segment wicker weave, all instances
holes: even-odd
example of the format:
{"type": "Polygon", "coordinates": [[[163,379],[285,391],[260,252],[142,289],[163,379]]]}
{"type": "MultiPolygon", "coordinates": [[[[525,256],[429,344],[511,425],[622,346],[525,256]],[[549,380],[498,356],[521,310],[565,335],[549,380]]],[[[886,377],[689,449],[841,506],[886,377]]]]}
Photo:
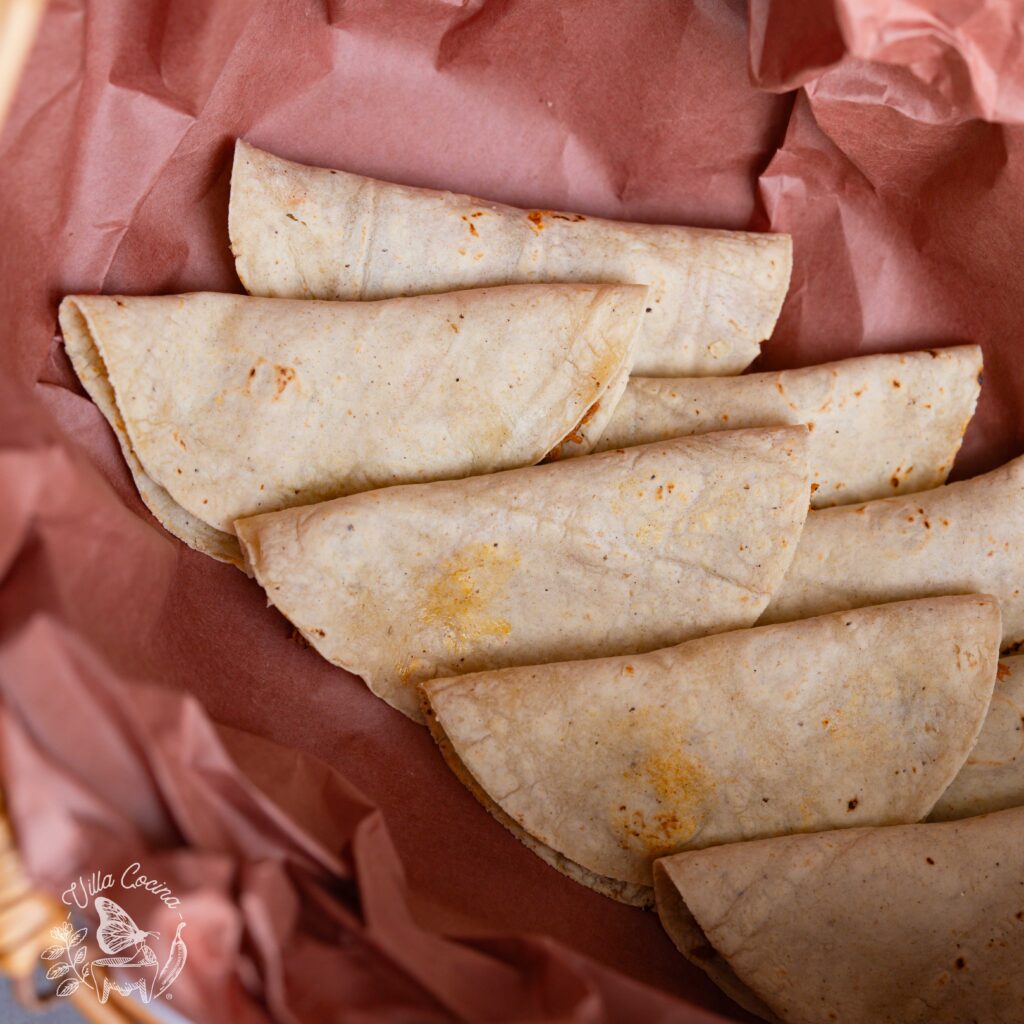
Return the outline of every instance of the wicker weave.
{"type": "Polygon", "coordinates": [[[37,29],[46,5],[46,0],[0,0],[0,128],[14,94],[25,62],[34,40],[37,29]]]}

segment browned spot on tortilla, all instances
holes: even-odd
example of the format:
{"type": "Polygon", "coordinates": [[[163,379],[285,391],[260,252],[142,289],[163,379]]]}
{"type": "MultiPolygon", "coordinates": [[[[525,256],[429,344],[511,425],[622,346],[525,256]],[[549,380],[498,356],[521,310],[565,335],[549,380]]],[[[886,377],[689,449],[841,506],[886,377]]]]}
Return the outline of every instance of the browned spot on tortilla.
{"type": "Polygon", "coordinates": [[[900,388],[901,384],[899,380],[894,378],[891,383],[894,388],[900,388]]]}
{"type": "Polygon", "coordinates": [[[853,392],[854,397],[860,397],[863,395],[865,388],[860,388],[853,392]]]}
{"type": "Polygon", "coordinates": [[[623,773],[624,779],[642,781],[656,805],[664,809],[652,811],[637,808],[630,813],[616,816],[614,824],[620,832],[620,846],[625,849],[634,848],[638,845],[650,856],[655,857],[679,849],[692,839],[701,827],[704,803],[713,786],[700,764],[666,743],[664,749],[671,752],[652,754],[623,773]]]}
{"type": "Polygon", "coordinates": [[[296,371],[291,367],[280,366],[275,364],[275,372],[276,384],[274,400],[277,400],[281,396],[288,384],[296,378],[296,371]]]}
{"type": "MultiPolygon", "coordinates": [[[[475,237],[478,237],[479,234],[475,225],[470,221],[469,217],[463,215],[461,218],[467,225],[471,234],[475,237]]],[[[479,214],[475,214],[472,216],[476,216],[479,214]]]]}
{"type": "Polygon", "coordinates": [[[457,324],[450,321],[449,326],[453,333],[459,333],[459,329],[457,324]]]}
{"type": "Polygon", "coordinates": [[[636,672],[632,665],[625,665],[623,668],[623,673],[627,675],[632,675],[636,672]]]}
{"type": "Polygon", "coordinates": [[[1012,676],[1012,670],[1005,662],[999,662],[997,669],[997,678],[1000,682],[1012,676]]]}
{"type": "Polygon", "coordinates": [[[437,626],[442,630],[445,647],[453,653],[463,652],[480,639],[506,637],[513,629],[508,619],[494,616],[491,611],[492,602],[501,597],[520,562],[518,552],[506,553],[489,544],[477,543],[467,546],[442,563],[439,568],[429,570],[430,579],[425,588],[426,598],[420,610],[420,618],[424,623],[437,626]]]}
{"type": "Polygon", "coordinates": [[[537,210],[528,211],[527,218],[532,228],[535,232],[540,233],[544,228],[544,222],[543,220],[545,211],[537,210]]]}
{"type": "Polygon", "coordinates": [[[815,426],[814,422],[810,421],[808,421],[806,425],[809,432],[813,432],[815,428],[815,426]]]}
{"type": "Polygon", "coordinates": [[[854,797],[848,801],[848,812],[851,812],[855,810],[859,804],[859,798],[854,797]]]}
{"type": "Polygon", "coordinates": [[[811,483],[810,488],[812,494],[819,490],[820,486],[818,483],[811,483]]]}
{"type": "Polygon", "coordinates": [[[259,367],[267,361],[262,357],[258,357],[251,367],[248,372],[243,390],[246,395],[250,395],[252,384],[257,374],[259,367]]]}
{"type": "Polygon", "coordinates": [[[891,485],[894,489],[898,489],[900,482],[898,476],[892,476],[890,481],[891,485]]]}
{"type": "Polygon", "coordinates": [[[554,459],[559,457],[564,446],[570,443],[581,444],[584,439],[582,434],[582,430],[601,407],[601,400],[596,400],[587,410],[579,422],[573,430],[569,432],[549,454],[547,458],[554,459]]]}

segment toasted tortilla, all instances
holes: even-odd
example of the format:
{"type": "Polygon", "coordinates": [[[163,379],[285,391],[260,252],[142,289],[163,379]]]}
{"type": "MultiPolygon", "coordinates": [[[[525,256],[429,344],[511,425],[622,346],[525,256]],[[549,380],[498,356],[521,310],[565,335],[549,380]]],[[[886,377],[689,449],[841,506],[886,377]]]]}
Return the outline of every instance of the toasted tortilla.
{"type": "Polygon", "coordinates": [[[658,913],[678,949],[739,1003],[769,1021],[804,1024],[838,1021],[848,1024],[1018,1024],[1024,1004],[1024,808],[949,823],[846,830],[771,839],[676,855],[659,861],[655,870],[658,913]]]}
{"type": "Polygon", "coordinates": [[[945,482],[977,403],[983,357],[979,346],[963,346],[942,350],[865,356],[808,368],[735,377],[667,379],[633,377],[606,425],[587,421],[559,450],[560,456],[599,451],[690,435],[735,428],[805,423],[811,431],[809,444],[813,508],[847,504],[931,489],[945,482]]]}
{"type": "Polygon", "coordinates": [[[786,427],[688,438],[460,481],[396,487],[239,521],[235,526],[251,567],[270,599],[325,658],[363,677],[374,693],[411,717],[420,719],[417,683],[430,678],[508,666],[655,649],[691,637],[752,624],[784,574],[807,513],[806,428],[786,427]]]}
{"type": "Polygon", "coordinates": [[[645,289],[637,286],[526,285],[366,303],[311,302],[204,293],[162,297],[69,296],[60,307],[65,346],[80,379],[115,430],[144,501],[169,530],[190,545],[225,561],[241,562],[233,525],[234,519],[398,483],[460,477],[536,463],[602,401],[609,415],[626,381],[635,351],[645,289]]]}
{"type": "Polygon", "coordinates": [[[423,690],[432,729],[452,767],[498,815],[552,854],[549,861],[585,884],[629,903],[650,903],[653,860],[670,853],[800,831],[917,821],[924,817],[961,767],[981,729],[994,685],[1000,631],[998,603],[989,596],[974,595],[890,604],[788,624],[719,634],[644,655],[525,667],[425,682],[423,690]]]}
{"type": "Polygon", "coordinates": [[[929,820],[940,821],[958,819],[1024,805],[1024,656],[1009,656],[1000,661],[991,704],[980,735],[964,766],[931,812],[929,820]]]}
{"type": "Polygon", "coordinates": [[[231,185],[229,231],[239,277],[251,294],[296,298],[369,299],[535,281],[636,282],[650,287],[634,372],[651,376],[739,374],[758,355],[760,344],[771,334],[788,288],[792,261],[790,236],[626,223],[544,210],[523,210],[467,196],[382,182],[354,174],[293,163],[237,141],[231,185]]]}
{"type": "Polygon", "coordinates": [[[786,577],[761,618],[762,623],[789,621],[837,610],[917,597],[982,592],[997,596],[1002,607],[1003,647],[1024,641],[1024,460],[1023,456],[987,474],[918,494],[811,512],[795,557],[786,577]]]}

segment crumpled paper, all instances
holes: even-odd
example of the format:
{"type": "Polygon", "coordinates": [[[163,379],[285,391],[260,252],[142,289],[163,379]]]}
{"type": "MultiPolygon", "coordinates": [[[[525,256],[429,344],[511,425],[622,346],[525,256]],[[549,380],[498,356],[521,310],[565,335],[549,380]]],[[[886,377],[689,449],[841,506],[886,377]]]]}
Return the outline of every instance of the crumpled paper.
{"type": "MultiPolygon", "coordinates": [[[[131,687],[116,679],[87,642],[40,613],[7,639],[0,654],[4,701],[0,714],[0,755],[20,850],[39,884],[55,892],[112,865],[138,864],[179,898],[189,956],[174,990],[175,1008],[200,1021],[451,1020],[614,1019],[625,1005],[646,1017],[700,1021],[718,1019],[702,1012],[682,1015],[667,996],[608,971],[544,938],[497,936],[469,927],[459,939],[448,939],[420,925],[382,814],[332,768],[317,759],[237,730],[212,725],[194,698],[149,686],[131,687]]],[[[173,935],[176,917],[142,893],[117,896],[142,929],[173,935]]]]}
{"type": "Polygon", "coordinates": [[[1021,452],[1024,363],[1016,354],[1024,311],[1024,279],[1017,250],[1024,226],[1020,30],[1010,3],[841,0],[792,5],[735,1],[482,0],[217,0],[52,0],[0,144],[0,685],[0,774],[26,867],[53,893],[102,858],[141,859],[186,892],[191,958],[175,987],[176,1008],[198,1020],[746,1020],[676,953],[654,918],[583,890],[546,867],[485,814],[443,765],[426,733],[372,697],[359,682],[290,640],[291,629],[245,576],[181,546],[159,528],[141,505],[106,423],[78,386],[55,336],[58,298],[70,291],[238,290],[225,229],[231,146],[238,135],[285,157],[522,204],[653,221],[791,231],[796,241],[793,288],[760,367],[804,365],[867,352],[970,341],[985,347],[986,384],[956,472],[977,473],[1021,452]]]}
{"type": "MultiPolygon", "coordinates": [[[[810,0],[805,4],[761,3],[751,2],[750,60],[752,81],[763,88],[781,92],[800,87],[848,57],[901,69],[904,83],[911,77],[958,116],[1012,124],[1024,124],[1024,25],[1019,4],[1013,0],[810,0]]],[[[886,103],[899,109],[905,100],[900,86],[884,95],[886,103]]]]}

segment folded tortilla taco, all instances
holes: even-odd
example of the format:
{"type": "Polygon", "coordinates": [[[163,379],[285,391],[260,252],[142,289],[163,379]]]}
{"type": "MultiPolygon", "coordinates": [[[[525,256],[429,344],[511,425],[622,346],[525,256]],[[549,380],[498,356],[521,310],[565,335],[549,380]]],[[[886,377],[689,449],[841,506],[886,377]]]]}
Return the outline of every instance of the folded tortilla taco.
{"type": "Polygon", "coordinates": [[[1018,1024],[1024,1001],[1024,807],[950,823],[855,829],[784,837],[676,855],[659,861],[655,868],[658,913],[679,950],[740,1004],[767,1020],[796,1024],[968,1024],[1018,1024]]]}
{"type": "Polygon", "coordinates": [[[859,502],[931,489],[945,482],[978,399],[983,354],[978,346],[963,346],[942,350],[865,356],[808,368],[733,377],[665,379],[633,377],[606,424],[586,422],[557,451],[562,456],[653,442],[671,437],[747,427],[805,423],[811,431],[809,445],[813,508],[859,502]]]}
{"type": "Polygon", "coordinates": [[[362,677],[376,694],[411,717],[419,718],[418,683],[426,679],[507,666],[655,649],[694,636],[745,626],[755,621],[787,567],[807,513],[806,428],[788,427],[689,438],[464,480],[391,488],[238,521],[235,527],[252,570],[272,601],[324,657],[362,677]]]}
{"type": "Polygon", "coordinates": [[[980,730],[991,696],[998,655],[999,609],[993,597],[974,595],[891,604],[787,624],[719,634],[644,655],[506,669],[423,683],[429,725],[450,765],[492,813],[552,865],[587,886],[641,906],[651,901],[652,863],[665,854],[787,833],[916,821],[925,816],[964,762],[980,730]]]}
{"type": "Polygon", "coordinates": [[[938,821],[958,819],[1024,805],[1024,656],[1009,656],[1000,661],[991,704],[980,735],[964,766],[931,812],[929,820],[938,821]]]}
{"type": "Polygon", "coordinates": [[[1022,456],[987,474],[922,493],[812,512],[808,517],[795,558],[762,617],[761,623],[788,621],[842,609],[925,596],[985,592],[999,598],[1002,612],[1004,647],[1024,640],[1024,460],[1022,456]]]}
{"type": "Polygon", "coordinates": [[[534,281],[635,282],[649,287],[635,372],[650,375],[712,375],[740,373],[758,354],[760,344],[771,334],[788,287],[791,267],[790,236],[626,223],[544,210],[523,210],[462,195],[388,183],[354,174],[292,163],[238,141],[231,181],[229,231],[239,276],[250,294],[296,298],[369,299],[534,281]]]}
{"type": "Polygon", "coordinates": [[[295,301],[206,293],[160,297],[70,296],[59,307],[66,349],[82,382],[115,431],[144,501],[170,531],[197,549],[230,562],[241,560],[232,522],[237,518],[403,482],[454,478],[536,463],[602,401],[609,414],[624,386],[635,351],[645,292],[638,286],[528,285],[365,303],[295,301]]]}

